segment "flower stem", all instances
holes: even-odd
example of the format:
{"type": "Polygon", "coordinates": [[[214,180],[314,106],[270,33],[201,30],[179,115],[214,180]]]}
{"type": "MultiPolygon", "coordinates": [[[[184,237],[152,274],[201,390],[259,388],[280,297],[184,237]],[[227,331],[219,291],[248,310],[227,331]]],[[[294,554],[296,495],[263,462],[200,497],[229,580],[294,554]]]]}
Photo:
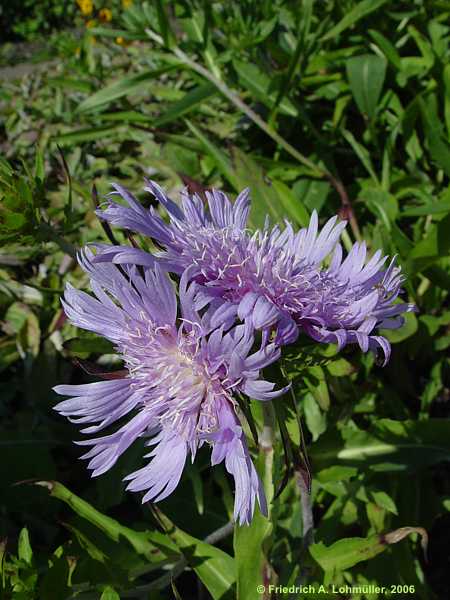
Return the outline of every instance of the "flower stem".
{"type": "Polygon", "coordinates": [[[314,523],[311,496],[309,492],[308,487],[301,471],[296,470],[295,475],[296,482],[300,492],[300,498],[302,511],[303,535],[303,552],[314,542],[314,523]]]}
{"type": "Polygon", "coordinates": [[[274,438],[275,412],[271,401],[266,401],[262,403],[263,424],[263,428],[259,436],[259,442],[260,450],[264,456],[264,474],[263,479],[264,489],[267,501],[268,509],[268,517],[270,520],[271,506],[271,502],[274,496],[273,473],[274,449],[274,438]]]}

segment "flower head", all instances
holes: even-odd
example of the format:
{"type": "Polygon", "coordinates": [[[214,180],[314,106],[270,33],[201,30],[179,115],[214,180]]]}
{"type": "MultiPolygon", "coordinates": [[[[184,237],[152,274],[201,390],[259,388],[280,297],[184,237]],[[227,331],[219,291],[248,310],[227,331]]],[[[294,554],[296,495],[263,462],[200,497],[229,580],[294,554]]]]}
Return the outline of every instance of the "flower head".
{"type": "MultiPolygon", "coordinates": [[[[120,205],[111,197],[105,209],[98,211],[98,215],[112,223],[148,235],[165,248],[154,256],[168,271],[181,274],[188,268],[189,276],[201,287],[195,301],[198,309],[212,302],[212,321],[216,326],[234,319],[250,320],[254,328],[276,333],[275,342],[279,345],[293,342],[301,330],[319,342],[335,342],[341,347],[348,343],[358,343],[363,351],[381,349],[387,362],[391,348],[385,338],[373,332],[377,326],[396,328],[402,325],[401,313],[415,309],[412,305],[397,302],[403,280],[400,269],[393,262],[384,270],[387,258],[378,251],[368,260],[365,243],[356,243],[344,259],[339,240],[346,224],[332,217],[319,232],[317,212],[313,213],[308,227],[295,232],[288,221],[282,231],[277,224],[251,234],[246,228],[250,205],[248,190],[243,190],[233,205],[223,192],[215,190],[207,193],[208,211],[199,196],[182,193],[181,208],[166,196],[155,182],[147,182],[146,187],[168,211],[170,222],[166,224],[153,208],[147,210],[125,189],[115,184],[115,194],[119,194],[129,206],[120,205]]],[[[100,253],[98,260],[152,266],[155,258],[139,249],[114,247],[100,253]]]]}
{"type": "Polygon", "coordinates": [[[92,435],[126,417],[128,421],[111,434],[93,437],[77,443],[92,447],[85,455],[94,476],[102,474],[114,465],[119,456],[139,437],[144,436],[152,450],[146,456],[152,460],[144,467],[125,478],[129,481],[128,490],[145,492],[143,501],[164,499],[174,490],[180,479],[188,454],[194,459],[197,449],[205,443],[212,445],[212,465],[224,461],[226,468],[235,478],[235,518],[246,524],[252,518],[256,498],[264,512],[265,500],[261,485],[251,460],[237,412],[235,393],[241,392],[264,401],[285,391],[273,391],[274,385],[259,378],[259,370],[279,358],[279,351],[273,343],[252,352],[254,342],[252,327],[245,323],[228,330],[211,326],[210,313],[200,315],[194,308],[195,284],[188,286],[185,276],[180,284],[181,319],[177,318],[177,299],[172,283],[158,265],[141,275],[134,266],[119,269],[111,263],[93,263],[94,254],[88,249],[80,256],[80,264],[90,276],[92,295],[67,286],[63,303],[67,315],[73,324],[106,337],[114,343],[129,373],[125,378],[80,385],[60,385],[55,388],[56,393],[71,397],[57,404],[56,410],[74,422],[83,424],[82,433],[92,435]]]}
{"type": "Polygon", "coordinates": [[[93,10],[93,4],[92,0],[77,0],[77,4],[78,4],[81,11],[84,16],[87,16],[91,14],[93,10]]]}
{"type": "Polygon", "coordinates": [[[103,8],[99,11],[99,15],[100,21],[105,22],[110,22],[112,19],[112,12],[110,9],[105,7],[106,8],[103,8]]]}

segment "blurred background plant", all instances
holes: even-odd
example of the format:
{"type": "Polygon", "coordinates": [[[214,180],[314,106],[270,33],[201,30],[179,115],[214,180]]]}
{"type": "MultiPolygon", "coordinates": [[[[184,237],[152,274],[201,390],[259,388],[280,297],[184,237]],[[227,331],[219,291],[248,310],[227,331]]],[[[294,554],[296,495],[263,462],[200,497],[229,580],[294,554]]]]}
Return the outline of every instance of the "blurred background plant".
{"type": "MultiPolygon", "coordinates": [[[[184,598],[254,598],[256,585],[267,582],[402,585],[400,592],[424,599],[449,597],[447,572],[450,498],[449,348],[450,222],[450,3],[445,1],[333,0],[214,2],[191,1],[41,1],[1,4],[0,91],[0,315],[1,513],[2,597],[27,598],[184,598]],[[140,459],[142,448],[134,448],[106,475],[91,481],[74,445],[75,429],[51,412],[56,399],[51,389],[56,383],[90,381],[89,372],[111,369],[115,361],[108,346],[67,324],[58,299],[67,280],[80,289],[88,283],[73,260],[77,247],[105,236],[93,212],[92,185],[101,199],[115,180],[128,187],[147,205],[152,200],[141,192],[143,176],[152,176],[175,196],[184,185],[199,192],[216,185],[232,194],[250,185],[253,199],[251,226],[261,226],[267,212],[273,222],[287,218],[300,228],[315,208],[323,221],[336,212],[351,220],[346,243],[365,238],[370,248],[397,255],[406,274],[405,293],[419,308],[399,331],[386,333],[393,344],[392,361],[382,370],[371,356],[350,348],[337,355],[334,346],[310,347],[303,338],[284,355],[283,373],[294,381],[294,400],[283,398],[273,404],[298,457],[302,445],[295,415],[300,413],[311,472],[315,544],[305,544],[300,492],[293,476],[278,496],[286,476],[281,439],[274,439],[273,469],[265,476],[273,497],[270,524],[258,515],[249,529],[220,530],[230,519],[232,489],[223,471],[207,469],[207,452],[188,471],[179,490],[161,506],[156,516],[133,495],[125,494],[121,479],[140,459]],[[423,531],[430,533],[427,562],[419,544],[423,531]],[[40,486],[12,485],[38,477],[40,486]],[[60,480],[69,490],[46,480],[60,480]]],[[[263,417],[251,403],[253,418],[260,427],[263,417]]],[[[361,592],[350,597],[374,599],[378,594],[361,592]]],[[[304,474],[309,462],[304,458],[299,467],[304,474]]]]}

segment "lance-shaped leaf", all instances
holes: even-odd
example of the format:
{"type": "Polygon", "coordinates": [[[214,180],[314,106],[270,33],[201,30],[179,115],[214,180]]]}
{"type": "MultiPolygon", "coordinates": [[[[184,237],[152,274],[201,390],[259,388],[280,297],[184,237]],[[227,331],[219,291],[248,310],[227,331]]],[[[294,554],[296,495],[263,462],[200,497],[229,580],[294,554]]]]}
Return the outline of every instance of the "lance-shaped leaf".
{"type": "Polygon", "coordinates": [[[348,28],[354,25],[358,21],[377,9],[387,2],[387,0],[362,0],[362,1],[355,3],[353,8],[345,14],[345,16],[330,30],[322,37],[322,41],[333,39],[348,28]]]}
{"type": "Polygon", "coordinates": [[[386,59],[377,55],[366,54],[361,56],[352,57],[346,62],[347,75],[352,93],[359,109],[363,115],[370,119],[374,117],[384,82],[386,71],[386,59]]]}
{"type": "Polygon", "coordinates": [[[408,527],[404,527],[388,533],[372,536],[365,538],[344,538],[327,547],[322,542],[312,545],[309,550],[312,556],[319,564],[326,573],[334,573],[348,569],[361,562],[372,558],[384,551],[389,545],[397,543],[413,532],[420,535],[422,548],[426,552],[428,540],[427,532],[422,528],[408,527]]]}
{"type": "Polygon", "coordinates": [[[149,81],[157,78],[174,68],[174,65],[169,65],[162,68],[144,72],[117,80],[85,99],[77,108],[77,112],[89,112],[101,108],[106,108],[112,102],[122,97],[136,92],[140,89],[149,85],[149,81]]]}
{"type": "Polygon", "coordinates": [[[30,542],[28,530],[25,526],[20,532],[19,536],[18,545],[18,555],[19,559],[25,562],[26,564],[31,565],[33,557],[33,553],[30,542]]]}
{"type": "Polygon", "coordinates": [[[165,111],[162,115],[155,119],[152,125],[157,128],[177,120],[182,116],[193,110],[204,101],[217,93],[217,88],[209,82],[196,87],[188,92],[177,102],[176,102],[165,111]]]}
{"type": "Polygon", "coordinates": [[[194,570],[202,582],[210,593],[214,600],[230,600],[235,597],[233,589],[236,581],[235,574],[235,563],[232,557],[225,552],[211,545],[192,536],[175,526],[169,518],[158,509],[154,509],[161,523],[166,530],[167,535],[173,543],[183,555],[188,563],[194,570]]]}
{"type": "Polygon", "coordinates": [[[235,189],[237,192],[239,189],[239,181],[225,153],[219,148],[192,123],[186,119],[185,122],[187,126],[196,139],[200,142],[204,150],[214,161],[219,171],[235,189]]]}
{"type": "Polygon", "coordinates": [[[92,524],[104,533],[111,539],[117,542],[125,540],[131,545],[137,554],[142,555],[153,562],[169,556],[174,556],[179,554],[177,546],[168,536],[156,531],[148,531],[140,532],[122,525],[116,520],[100,512],[87,502],[73,493],[59,482],[53,481],[38,481],[34,484],[48,489],[50,495],[64,502],[71,507],[75,513],[92,524]]]}

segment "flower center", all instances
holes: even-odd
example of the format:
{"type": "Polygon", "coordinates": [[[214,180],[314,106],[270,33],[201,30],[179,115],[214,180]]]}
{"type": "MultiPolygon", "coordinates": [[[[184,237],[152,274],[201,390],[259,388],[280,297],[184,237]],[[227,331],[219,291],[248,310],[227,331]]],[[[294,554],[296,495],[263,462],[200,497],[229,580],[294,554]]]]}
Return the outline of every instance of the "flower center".
{"type": "Polygon", "coordinates": [[[187,440],[193,440],[197,434],[214,431],[217,427],[216,403],[217,395],[225,395],[218,376],[211,376],[205,363],[201,356],[198,340],[194,332],[179,334],[165,329],[132,339],[139,343],[134,352],[130,352],[130,345],[127,349],[127,360],[129,371],[142,391],[145,408],[154,413],[161,426],[174,430],[187,440]]]}

